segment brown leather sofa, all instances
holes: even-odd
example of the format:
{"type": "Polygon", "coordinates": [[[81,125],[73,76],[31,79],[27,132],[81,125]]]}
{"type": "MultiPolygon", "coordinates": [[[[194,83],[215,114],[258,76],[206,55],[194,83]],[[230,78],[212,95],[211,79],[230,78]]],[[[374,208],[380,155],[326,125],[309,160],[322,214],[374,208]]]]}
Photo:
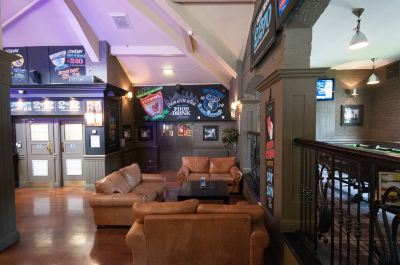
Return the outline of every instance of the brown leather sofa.
{"type": "Polygon", "coordinates": [[[177,176],[181,184],[187,181],[198,181],[201,177],[205,177],[207,181],[226,181],[229,188],[229,192],[236,193],[240,191],[240,181],[242,177],[242,173],[236,165],[236,161],[235,157],[215,158],[189,156],[187,157],[182,157],[182,167],[178,170],[177,176]]]}
{"type": "Polygon", "coordinates": [[[142,174],[137,164],[133,164],[112,173],[96,182],[96,193],[89,197],[89,203],[93,210],[95,224],[99,226],[106,225],[132,225],[134,221],[132,210],[132,206],[135,202],[150,201],[162,201],[164,198],[164,192],[166,188],[165,178],[158,174],[142,174]]]}
{"type": "Polygon", "coordinates": [[[126,242],[133,255],[133,265],[193,265],[197,264],[212,265],[262,265],[264,249],[269,245],[269,236],[263,224],[264,210],[258,205],[232,205],[200,204],[196,199],[179,202],[166,202],[134,203],[133,210],[136,220],[126,236],[126,242]]]}

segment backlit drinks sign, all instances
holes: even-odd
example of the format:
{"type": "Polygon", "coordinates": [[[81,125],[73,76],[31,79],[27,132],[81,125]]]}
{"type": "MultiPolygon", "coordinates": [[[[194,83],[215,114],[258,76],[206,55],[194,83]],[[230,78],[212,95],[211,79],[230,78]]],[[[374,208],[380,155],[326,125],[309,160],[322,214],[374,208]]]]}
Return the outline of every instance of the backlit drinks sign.
{"type": "Polygon", "coordinates": [[[275,0],[262,0],[259,6],[258,11],[253,19],[251,30],[251,64],[253,68],[262,58],[273,44],[275,40],[276,33],[275,24],[275,0]]]}
{"type": "Polygon", "coordinates": [[[268,1],[269,2],[265,2],[261,9],[259,14],[258,15],[255,26],[253,36],[253,52],[256,52],[258,48],[259,48],[261,43],[265,38],[269,32],[271,23],[273,5],[268,3],[270,2],[268,1]]]}
{"type": "Polygon", "coordinates": [[[277,6],[276,26],[277,29],[280,29],[282,25],[285,21],[288,16],[295,6],[297,4],[298,0],[277,0],[277,6]]]}

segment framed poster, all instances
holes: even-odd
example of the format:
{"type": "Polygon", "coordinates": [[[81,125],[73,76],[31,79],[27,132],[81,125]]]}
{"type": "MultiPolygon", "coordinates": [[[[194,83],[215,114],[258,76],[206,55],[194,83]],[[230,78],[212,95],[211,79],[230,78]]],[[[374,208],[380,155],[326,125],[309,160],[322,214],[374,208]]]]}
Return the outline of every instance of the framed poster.
{"type": "Polygon", "coordinates": [[[102,101],[100,100],[87,100],[86,103],[86,110],[85,115],[86,125],[89,126],[102,126],[103,124],[103,114],[102,101]]]}
{"type": "Polygon", "coordinates": [[[275,132],[274,134],[275,128],[275,111],[274,113],[275,101],[271,100],[266,102],[265,109],[266,129],[265,127],[266,133],[266,147],[265,145],[266,151],[265,155],[266,163],[266,207],[273,216],[274,213],[274,171],[275,149],[274,143],[275,137],[275,132]]]}
{"type": "MultiPolygon", "coordinates": [[[[400,172],[379,172],[379,182],[378,199],[381,200],[383,196],[387,189],[391,187],[396,187],[400,190],[400,172]]],[[[386,199],[386,203],[387,205],[391,205],[400,206],[400,195],[396,192],[394,191],[389,193],[386,199]]]]}
{"type": "Polygon", "coordinates": [[[191,124],[178,124],[178,131],[177,135],[180,136],[191,136],[192,134],[192,128],[191,124]]]}
{"type": "Polygon", "coordinates": [[[207,125],[203,126],[203,141],[218,141],[219,126],[214,126],[207,125]]]}
{"type": "Polygon", "coordinates": [[[341,126],[362,126],[363,124],[363,105],[341,105],[341,126]]]}
{"type": "Polygon", "coordinates": [[[123,125],[123,139],[124,137],[125,141],[129,141],[132,140],[132,126],[130,125],[123,125]]]}
{"type": "Polygon", "coordinates": [[[142,126],[139,126],[138,129],[138,141],[145,142],[149,142],[153,141],[153,125],[146,125],[142,126]]]}
{"type": "Polygon", "coordinates": [[[253,69],[262,58],[268,51],[276,40],[275,16],[275,12],[276,6],[275,7],[276,0],[262,0],[258,1],[259,5],[252,22],[250,30],[251,30],[251,68],[253,69]]]}

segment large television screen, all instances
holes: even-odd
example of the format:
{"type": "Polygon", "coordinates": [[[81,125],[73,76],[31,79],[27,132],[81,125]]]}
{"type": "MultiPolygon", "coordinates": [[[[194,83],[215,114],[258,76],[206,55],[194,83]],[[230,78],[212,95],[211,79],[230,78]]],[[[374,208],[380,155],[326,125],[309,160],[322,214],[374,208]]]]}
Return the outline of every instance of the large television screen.
{"type": "Polygon", "coordinates": [[[334,98],[334,79],[318,79],[316,82],[316,96],[317,100],[333,100],[334,98]]]}

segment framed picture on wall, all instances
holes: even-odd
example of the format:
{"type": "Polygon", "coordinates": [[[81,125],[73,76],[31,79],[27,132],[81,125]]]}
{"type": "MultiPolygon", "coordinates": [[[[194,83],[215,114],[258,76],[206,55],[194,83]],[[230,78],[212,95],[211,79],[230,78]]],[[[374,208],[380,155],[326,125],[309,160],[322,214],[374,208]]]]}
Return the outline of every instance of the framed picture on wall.
{"type": "Polygon", "coordinates": [[[132,126],[130,125],[123,125],[123,139],[124,137],[125,141],[129,141],[132,140],[132,126]]]}
{"type": "Polygon", "coordinates": [[[363,124],[363,105],[341,105],[341,126],[362,126],[363,124]]]}
{"type": "Polygon", "coordinates": [[[139,126],[138,129],[138,141],[146,142],[150,142],[153,141],[153,126],[151,125],[147,125],[145,126],[139,126]]]}
{"type": "Polygon", "coordinates": [[[203,141],[218,141],[219,126],[210,125],[207,125],[203,126],[203,141]]]}

